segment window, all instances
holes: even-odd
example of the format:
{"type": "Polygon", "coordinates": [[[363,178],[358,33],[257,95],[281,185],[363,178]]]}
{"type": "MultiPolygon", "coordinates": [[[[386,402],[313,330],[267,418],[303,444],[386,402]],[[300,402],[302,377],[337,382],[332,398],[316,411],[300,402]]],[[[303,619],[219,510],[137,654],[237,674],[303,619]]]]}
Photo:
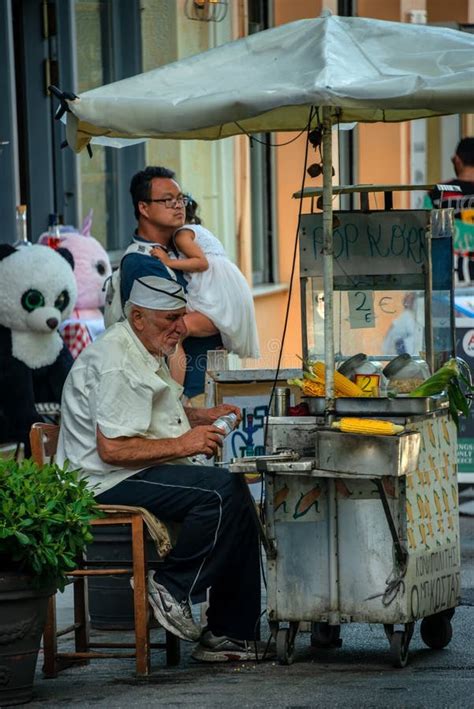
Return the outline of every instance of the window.
{"type": "Polygon", "coordinates": [[[59,103],[47,90],[48,84],[55,84],[63,90],[79,92],[139,73],[142,65],[141,52],[140,0],[52,0],[48,2],[16,2],[0,2],[0,85],[6,109],[0,112],[0,142],[3,147],[0,156],[0,215],[10,242],[15,240],[15,204],[27,204],[28,236],[33,243],[47,227],[49,213],[56,212],[66,224],[77,225],[92,206],[94,210],[93,232],[108,249],[122,249],[128,241],[135,222],[128,190],[131,175],[145,164],[143,145],[117,150],[96,147],[92,160],[85,154],[78,157],[70,150],[61,150],[60,146],[65,137],[64,125],[52,120],[59,103]]]}
{"type": "MultiPolygon", "coordinates": [[[[77,79],[76,92],[80,93],[141,72],[141,36],[139,3],[131,0],[116,2],[109,0],[74,0],[75,15],[74,19],[77,53],[77,79]]],[[[93,154],[92,159],[85,151],[79,155],[79,212],[83,217],[91,207],[94,211],[93,224],[93,234],[109,251],[120,250],[129,242],[135,223],[132,205],[128,190],[131,176],[144,166],[144,145],[120,149],[92,146],[93,154]]]]}
{"type": "MultiPolygon", "coordinates": [[[[276,247],[274,194],[274,165],[273,150],[268,143],[274,142],[270,133],[262,133],[255,136],[256,140],[251,141],[250,156],[251,208],[253,285],[258,285],[276,282],[276,247]]],[[[264,30],[271,26],[269,4],[266,0],[249,0],[248,8],[249,26],[248,30],[250,34],[264,30]]]]}

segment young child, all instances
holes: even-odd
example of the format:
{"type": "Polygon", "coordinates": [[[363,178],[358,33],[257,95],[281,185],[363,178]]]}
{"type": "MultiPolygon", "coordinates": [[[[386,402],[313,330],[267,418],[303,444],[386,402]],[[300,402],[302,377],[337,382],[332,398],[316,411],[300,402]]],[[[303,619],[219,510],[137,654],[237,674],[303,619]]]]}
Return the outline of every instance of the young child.
{"type": "MultiPolygon", "coordinates": [[[[196,214],[199,205],[190,197],[186,209],[186,224],[175,233],[174,242],[179,254],[179,259],[172,258],[160,248],[154,248],[151,253],[171,269],[183,271],[188,284],[187,289],[187,313],[184,318],[188,336],[203,337],[220,332],[224,346],[230,352],[235,352],[241,357],[259,358],[259,345],[252,294],[246,280],[238,268],[229,260],[221,243],[211,232],[201,225],[201,220],[196,214]]],[[[169,364],[172,375],[179,383],[183,384],[186,368],[186,362],[182,346],[179,345],[176,352],[170,359],[169,364]]]]}

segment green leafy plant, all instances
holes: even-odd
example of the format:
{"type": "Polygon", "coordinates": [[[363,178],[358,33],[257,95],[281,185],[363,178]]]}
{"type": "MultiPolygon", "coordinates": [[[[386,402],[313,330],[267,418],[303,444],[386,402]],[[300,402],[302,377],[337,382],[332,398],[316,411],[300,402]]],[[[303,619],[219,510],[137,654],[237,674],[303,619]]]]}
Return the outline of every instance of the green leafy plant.
{"type": "Polygon", "coordinates": [[[64,469],[53,463],[39,466],[29,459],[18,462],[11,459],[0,459],[0,568],[20,571],[32,575],[38,584],[54,584],[62,591],[66,581],[66,572],[76,566],[76,558],[91,540],[90,519],[101,516],[92,492],[84,480],[79,479],[78,472],[64,469]]]}

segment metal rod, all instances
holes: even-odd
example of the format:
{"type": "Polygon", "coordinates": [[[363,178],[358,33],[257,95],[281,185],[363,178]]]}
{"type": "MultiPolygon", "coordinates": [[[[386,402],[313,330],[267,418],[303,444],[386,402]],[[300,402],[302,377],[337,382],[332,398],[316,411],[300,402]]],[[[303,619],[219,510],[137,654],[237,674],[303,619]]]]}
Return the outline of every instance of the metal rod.
{"type": "Polygon", "coordinates": [[[328,545],[329,567],[329,614],[328,619],[329,623],[334,625],[339,623],[339,598],[338,587],[339,583],[338,564],[338,538],[337,515],[337,506],[335,480],[330,478],[327,485],[328,503],[328,545]]]}
{"type": "Polygon", "coordinates": [[[432,309],[432,289],[433,285],[432,270],[432,239],[431,224],[428,224],[425,234],[426,242],[426,260],[425,283],[425,334],[426,360],[430,368],[432,375],[435,370],[434,345],[433,332],[432,309]]]}
{"type": "Polygon", "coordinates": [[[325,312],[324,320],[325,378],[325,415],[327,423],[331,423],[334,416],[335,405],[334,396],[334,368],[335,364],[334,349],[334,313],[333,290],[333,218],[332,201],[333,197],[332,182],[332,131],[331,108],[324,105],[322,109],[323,119],[323,134],[322,138],[323,156],[323,280],[325,312]]]}
{"type": "Polygon", "coordinates": [[[380,496],[392,539],[395,549],[395,556],[400,567],[404,566],[407,557],[407,553],[400,540],[390,507],[381,478],[373,478],[380,496]]]}
{"type": "MultiPolygon", "coordinates": [[[[303,359],[307,360],[309,356],[308,347],[308,341],[307,337],[308,333],[307,316],[308,316],[306,304],[307,290],[307,279],[300,279],[300,294],[301,312],[302,334],[302,347],[303,359]]],[[[312,309],[314,306],[314,301],[311,310],[311,315],[314,323],[314,314],[312,309]]]]}

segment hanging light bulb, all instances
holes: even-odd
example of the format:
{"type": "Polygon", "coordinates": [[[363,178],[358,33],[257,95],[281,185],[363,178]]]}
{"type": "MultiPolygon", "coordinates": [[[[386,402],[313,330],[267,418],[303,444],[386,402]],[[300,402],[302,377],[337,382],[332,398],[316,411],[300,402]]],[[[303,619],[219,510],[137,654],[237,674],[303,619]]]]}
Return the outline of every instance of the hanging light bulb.
{"type": "Polygon", "coordinates": [[[187,18],[191,20],[207,22],[220,22],[226,17],[228,9],[228,0],[186,0],[184,11],[187,18]]]}

